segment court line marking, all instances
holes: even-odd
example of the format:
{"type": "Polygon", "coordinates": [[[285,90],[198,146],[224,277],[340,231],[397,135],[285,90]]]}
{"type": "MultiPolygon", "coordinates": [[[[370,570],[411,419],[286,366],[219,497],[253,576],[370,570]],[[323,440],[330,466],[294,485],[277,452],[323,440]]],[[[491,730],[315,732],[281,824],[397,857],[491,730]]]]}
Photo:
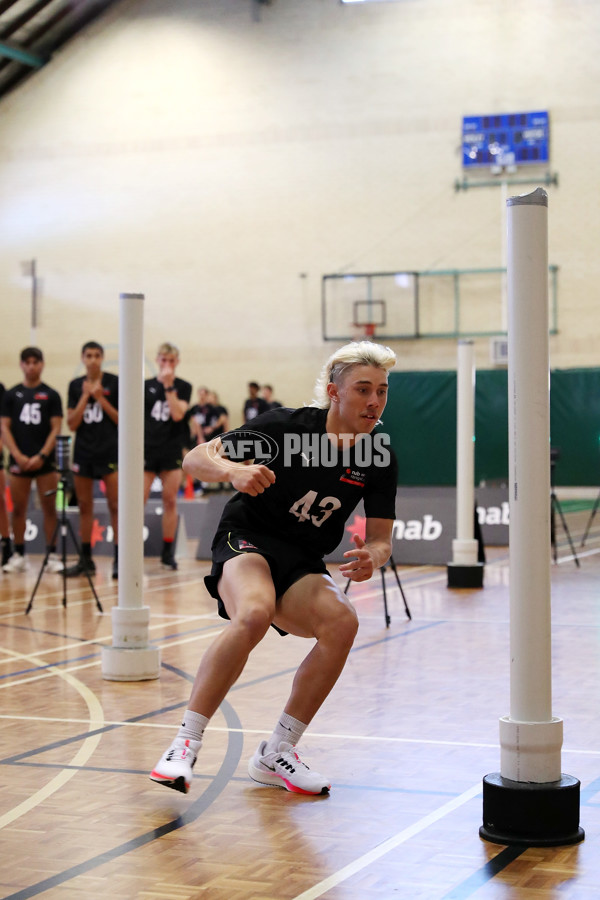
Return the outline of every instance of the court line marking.
{"type": "MultiPolygon", "coordinates": [[[[180,581],[166,585],[144,586],[143,591],[144,595],[168,589],[186,588],[195,585],[203,585],[203,576],[185,581],[180,581]]],[[[32,617],[35,612],[48,612],[62,609],[62,594],[58,591],[53,591],[46,593],[36,594],[36,600],[52,600],[60,597],[60,602],[50,606],[45,606],[41,609],[34,606],[31,612],[32,617]]],[[[118,600],[118,590],[115,586],[103,585],[97,592],[100,601],[118,600]],[[102,592],[102,587],[107,588],[106,593],[102,592]]],[[[77,608],[92,601],[94,597],[89,595],[72,601],[68,604],[69,608],[77,608]]],[[[0,615],[0,620],[24,616],[24,609],[10,611],[0,615]]],[[[71,588],[71,594],[77,595],[89,590],[88,586],[74,587],[71,588]]],[[[12,602],[26,601],[29,591],[21,597],[15,597],[12,602]]],[[[98,612],[99,618],[110,616],[110,611],[98,612]]],[[[147,577],[170,577],[165,572],[164,576],[144,576],[147,577]]]]}
{"type": "MultiPolygon", "coordinates": [[[[305,738],[316,738],[346,742],[350,740],[368,742],[410,744],[465,748],[494,749],[499,747],[498,743],[441,740],[431,739],[349,734],[309,731],[305,732],[305,738]]],[[[109,726],[173,730],[173,723],[153,723],[145,721],[136,722],[120,720],[108,720],[103,717],[99,720],[62,717],[29,716],[12,714],[0,714],[0,720],[11,720],[27,722],[72,724],[89,724],[95,728],[105,725],[109,726]]],[[[213,725],[208,725],[205,732],[227,733],[238,731],[243,734],[254,735],[271,734],[271,730],[243,728],[237,729],[213,725]]],[[[600,756],[600,750],[591,750],[562,747],[562,753],[569,753],[579,755],[600,756]]]]}
{"type": "MultiPolygon", "coordinates": [[[[110,634],[87,640],[80,640],[74,639],[75,643],[65,644],[44,650],[45,655],[79,648],[92,645],[98,645],[106,642],[112,640],[112,632],[110,634]]],[[[151,632],[175,625],[183,625],[190,624],[195,621],[213,619],[218,622],[218,617],[216,613],[214,614],[205,614],[197,616],[174,618],[174,621],[160,622],[153,625],[149,625],[148,630],[151,632]]],[[[11,659],[0,659],[0,665],[11,662],[11,659]]],[[[25,629],[29,633],[35,634],[38,630],[34,629],[29,630],[25,629]]],[[[0,654],[5,649],[0,645],[0,654]]],[[[10,628],[12,626],[1,626],[10,628]]],[[[163,639],[167,640],[168,636],[163,639]]]]}
{"type": "MultiPolygon", "coordinates": [[[[231,737],[221,767],[202,794],[183,812],[164,824],[143,833],[125,842],[45,879],[16,892],[5,896],[5,900],[26,900],[73,880],[101,866],[114,861],[183,827],[197,820],[228,786],[238,766],[242,751],[242,742],[235,737],[231,737]]],[[[222,711],[227,721],[241,723],[233,707],[225,700],[222,706],[222,711]]]]}
{"type": "Polygon", "coordinates": [[[480,781],[477,784],[418,821],[394,835],[314,886],[294,897],[294,900],[316,900],[328,891],[364,869],[380,858],[437,822],[458,808],[482,793],[482,785],[480,781]]]}
{"type": "MultiPolygon", "coordinates": [[[[36,807],[62,787],[78,772],[72,769],[63,769],[43,787],[25,800],[0,817],[0,829],[10,824],[36,807]]],[[[78,692],[85,702],[90,713],[90,717],[87,723],[91,732],[93,730],[91,722],[102,722],[104,717],[102,707],[96,695],[84,684],[68,672],[55,669],[54,674],[62,678],[78,692]]],[[[85,738],[69,765],[84,766],[94,753],[101,739],[101,733],[85,738]]],[[[30,661],[37,664],[46,664],[38,658],[31,656],[30,661]]],[[[14,654],[22,658],[23,654],[14,654]]]]}
{"type": "MultiPolygon", "coordinates": [[[[12,681],[8,681],[0,684],[0,690],[32,683],[41,680],[51,677],[57,672],[67,674],[100,665],[102,661],[101,657],[98,657],[91,662],[66,669],[60,669],[58,665],[43,663],[44,671],[37,675],[12,681]]],[[[220,633],[223,629],[221,628],[217,631],[204,632],[178,641],[168,642],[168,638],[163,639],[164,643],[159,645],[159,649],[167,649],[196,641],[214,637],[220,633]]],[[[34,659],[24,654],[16,654],[15,652],[14,657],[25,660],[34,659]]]]}

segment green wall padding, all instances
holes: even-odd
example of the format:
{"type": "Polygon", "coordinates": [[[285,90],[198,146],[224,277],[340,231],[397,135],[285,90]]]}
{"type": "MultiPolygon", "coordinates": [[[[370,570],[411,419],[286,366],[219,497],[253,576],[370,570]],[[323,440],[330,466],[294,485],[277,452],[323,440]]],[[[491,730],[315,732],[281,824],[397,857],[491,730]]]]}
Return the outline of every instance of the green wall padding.
{"type": "MultiPolygon", "coordinates": [[[[456,373],[451,371],[391,372],[389,401],[383,417],[383,430],[388,432],[399,460],[399,483],[406,485],[453,485],[456,479],[456,373]]],[[[555,469],[555,484],[566,486],[600,485],[600,368],[554,370],[551,375],[550,413],[552,446],[560,449],[560,456],[555,469]]],[[[508,479],[508,411],[506,370],[481,370],[476,373],[475,414],[475,484],[508,479]]]]}

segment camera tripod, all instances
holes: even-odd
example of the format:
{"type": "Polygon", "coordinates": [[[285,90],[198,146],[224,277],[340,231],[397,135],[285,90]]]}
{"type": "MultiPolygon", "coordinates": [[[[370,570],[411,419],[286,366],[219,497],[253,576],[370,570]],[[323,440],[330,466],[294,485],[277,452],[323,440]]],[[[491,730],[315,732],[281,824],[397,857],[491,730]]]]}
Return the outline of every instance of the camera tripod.
{"type": "MultiPolygon", "coordinates": [[[[380,567],[382,585],[384,608],[384,612],[386,628],[389,628],[391,621],[388,611],[385,576],[385,570],[388,565],[390,567],[395,577],[403,600],[406,613],[408,619],[412,621],[412,616],[407,603],[406,599],[393,557],[390,556],[389,560],[384,565],[380,567]]],[[[343,591],[347,594],[352,579],[349,578],[343,591]]]]}
{"type": "Polygon", "coordinates": [[[558,511],[562,526],[565,532],[571,551],[575,563],[578,568],[581,566],[575,550],[562,508],[556,495],[552,476],[554,469],[554,464],[551,462],[551,522],[551,543],[554,562],[557,563],[556,526],[556,512],[558,511]]]}
{"type": "MultiPolygon", "coordinates": [[[[45,492],[45,496],[52,496],[60,492],[63,499],[62,506],[50,545],[55,545],[59,530],[61,535],[61,547],[63,594],[62,604],[65,608],[67,604],[67,576],[66,572],[67,566],[66,562],[67,550],[67,535],[70,535],[79,556],[81,556],[81,551],[71,523],[67,517],[66,500],[66,490],[67,486],[65,472],[61,471],[59,484],[57,489],[45,492]]],[[[34,599],[51,551],[47,549],[34,589],[26,609],[26,615],[31,611],[34,599]]],[[[98,610],[103,613],[103,608],[98,597],[89,572],[84,569],[90,587],[95,599],[98,610]]]]}
{"type": "Polygon", "coordinates": [[[599,492],[592,509],[580,546],[582,549],[587,539],[593,520],[600,505],[600,492],[599,492]]]}

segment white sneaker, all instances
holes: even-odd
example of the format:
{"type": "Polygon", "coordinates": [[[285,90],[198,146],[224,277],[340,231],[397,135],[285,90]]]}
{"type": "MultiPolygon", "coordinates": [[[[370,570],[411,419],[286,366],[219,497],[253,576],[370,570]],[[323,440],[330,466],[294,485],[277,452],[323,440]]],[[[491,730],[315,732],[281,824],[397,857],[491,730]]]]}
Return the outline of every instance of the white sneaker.
{"type": "Polygon", "coordinates": [[[277,752],[265,753],[267,741],[263,741],[258,748],[248,766],[248,773],[253,780],[262,784],[283,787],[289,791],[304,794],[327,794],[331,786],[328,780],[318,773],[311,770],[300,759],[295,747],[287,742],[281,742],[277,752]]]}
{"type": "Polygon", "coordinates": [[[168,750],[164,753],[150,775],[150,779],[158,783],[184,793],[189,791],[193,775],[192,771],[202,742],[181,738],[175,738],[168,750]]]}
{"type": "Polygon", "coordinates": [[[15,552],[10,558],[8,562],[2,567],[3,572],[8,573],[25,572],[29,567],[28,561],[25,556],[19,553],[15,552]]]}
{"type": "Polygon", "coordinates": [[[53,574],[60,573],[63,571],[63,563],[58,557],[56,553],[50,553],[46,562],[46,571],[53,574]]]}

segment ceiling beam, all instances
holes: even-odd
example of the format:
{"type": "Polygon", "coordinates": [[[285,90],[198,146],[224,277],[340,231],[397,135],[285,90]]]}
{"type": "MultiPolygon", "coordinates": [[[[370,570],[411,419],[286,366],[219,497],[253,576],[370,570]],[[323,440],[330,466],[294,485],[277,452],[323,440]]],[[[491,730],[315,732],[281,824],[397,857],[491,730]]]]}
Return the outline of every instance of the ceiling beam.
{"type": "Polygon", "coordinates": [[[34,68],[40,68],[48,62],[48,57],[40,55],[24,49],[17,44],[6,41],[0,41],[0,56],[34,68]]]}

